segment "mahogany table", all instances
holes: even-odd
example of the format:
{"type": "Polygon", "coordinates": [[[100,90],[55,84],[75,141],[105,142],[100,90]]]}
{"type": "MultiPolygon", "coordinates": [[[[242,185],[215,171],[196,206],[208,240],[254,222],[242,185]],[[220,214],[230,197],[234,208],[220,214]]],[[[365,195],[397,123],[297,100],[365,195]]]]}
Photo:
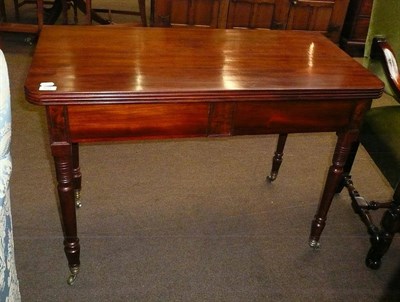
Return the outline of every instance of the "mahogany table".
{"type": "Polygon", "coordinates": [[[365,111],[369,109],[372,100],[381,96],[383,85],[378,79],[342,51],[324,36],[317,33],[294,31],[272,31],[145,28],[110,26],[44,26],[39,39],[25,85],[27,101],[46,108],[51,150],[55,164],[64,235],[64,246],[71,273],[69,284],[73,283],[80,265],[75,203],[81,188],[81,175],[79,167],[78,144],[83,142],[167,138],[323,132],[337,131],[338,140],[323,192],[311,227],[310,243],[315,246],[319,240],[333,196],[341,181],[345,162],[352,144],[357,140],[360,122],[365,111]]]}

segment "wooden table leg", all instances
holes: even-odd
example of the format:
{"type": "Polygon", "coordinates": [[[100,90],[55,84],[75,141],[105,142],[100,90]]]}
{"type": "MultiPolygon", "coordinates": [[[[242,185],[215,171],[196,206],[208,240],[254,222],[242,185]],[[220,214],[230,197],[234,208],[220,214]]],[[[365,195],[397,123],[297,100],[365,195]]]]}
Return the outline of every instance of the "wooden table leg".
{"type": "Polygon", "coordinates": [[[79,270],[80,260],[79,261],[80,249],[79,240],[77,236],[77,231],[76,212],[75,201],[74,184],[73,169],[72,146],[70,145],[52,145],[52,151],[55,164],[58,186],[57,186],[60,204],[64,234],[64,249],[68,262],[71,274],[68,280],[68,284],[72,285],[75,280],[79,270]]]}
{"type": "MultiPolygon", "coordinates": [[[[54,160],[57,180],[57,187],[61,211],[61,217],[64,235],[64,250],[68,261],[70,272],[71,273],[68,279],[68,284],[73,284],[79,271],[80,261],[80,250],[79,239],[77,236],[77,228],[75,198],[75,176],[79,175],[74,170],[74,155],[77,156],[78,148],[68,141],[69,136],[66,109],[64,106],[50,106],[46,108],[51,142],[51,149],[54,160]]],[[[79,162],[75,161],[75,164],[79,165],[79,162]]]]}
{"type": "Polygon", "coordinates": [[[267,176],[267,181],[272,182],[276,179],[279,172],[280,167],[283,160],[283,152],[288,134],[286,133],[284,134],[279,134],[278,141],[275,153],[274,154],[272,166],[271,170],[270,175],[267,176]]]}
{"type": "Polygon", "coordinates": [[[326,223],[327,215],[334,196],[342,180],[344,168],[347,159],[354,143],[358,137],[358,130],[351,130],[346,132],[338,134],[338,139],[332,161],[332,165],[329,169],[322,197],[312,223],[311,232],[309,240],[310,247],[319,248],[319,240],[326,223]]]}

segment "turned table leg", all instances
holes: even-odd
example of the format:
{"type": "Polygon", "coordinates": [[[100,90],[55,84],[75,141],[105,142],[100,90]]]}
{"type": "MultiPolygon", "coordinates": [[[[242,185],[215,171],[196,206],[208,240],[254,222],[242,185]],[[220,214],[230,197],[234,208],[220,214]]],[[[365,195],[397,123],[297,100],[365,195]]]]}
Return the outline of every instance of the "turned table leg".
{"type": "Polygon", "coordinates": [[[279,134],[276,150],[274,154],[270,175],[267,176],[267,181],[272,182],[276,179],[279,172],[280,167],[283,160],[283,152],[288,134],[279,134]]]}
{"type": "Polygon", "coordinates": [[[77,236],[76,205],[75,207],[75,186],[80,189],[80,178],[78,154],[78,144],[72,144],[69,140],[68,111],[66,107],[62,106],[48,106],[46,109],[51,144],[50,146],[55,165],[57,184],[57,188],[61,212],[61,218],[64,236],[64,249],[68,262],[70,271],[70,275],[68,279],[68,284],[73,284],[79,271],[80,261],[80,249],[79,240],[77,236]]]}
{"type": "Polygon", "coordinates": [[[64,143],[66,144],[53,144],[51,148],[54,159],[58,184],[57,188],[59,197],[64,235],[64,249],[68,262],[71,274],[68,280],[68,284],[73,284],[79,271],[80,259],[79,261],[80,249],[79,240],[77,236],[76,208],[75,206],[74,181],[72,147],[70,144],[64,143]]]}
{"type": "Polygon", "coordinates": [[[358,136],[358,131],[353,130],[338,134],[338,138],[334,154],[332,160],[332,164],[329,169],[323,193],[316,213],[312,222],[311,231],[309,241],[310,246],[314,248],[319,248],[319,240],[326,223],[327,215],[333,198],[337,191],[337,189],[342,180],[344,168],[347,159],[351,149],[358,136]]]}

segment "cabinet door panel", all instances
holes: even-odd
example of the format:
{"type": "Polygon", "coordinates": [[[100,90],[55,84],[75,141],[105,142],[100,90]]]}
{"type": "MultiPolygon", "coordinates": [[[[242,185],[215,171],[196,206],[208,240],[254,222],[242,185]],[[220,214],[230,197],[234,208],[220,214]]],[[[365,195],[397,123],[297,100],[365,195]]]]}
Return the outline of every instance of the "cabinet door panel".
{"type": "Polygon", "coordinates": [[[155,5],[152,17],[154,26],[191,26],[217,28],[255,28],[301,30],[306,30],[317,31],[323,33],[334,42],[339,42],[341,32],[348,5],[350,0],[153,0],[155,5]]]}
{"type": "Polygon", "coordinates": [[[189,14],[188,16],[189,8],[189,1],[185,0],[175,0],[171,2],[170,21],[170,25],[177,24],[188,24],[189,19],[188,21],[189,14]]]}
{"type": "Polygon", "coordinates": [[[194,25],[202,25],[214,27],[217,27],[218,23],[219,1],[211,0],[201,1],[197,0],[192,2],[192,7],[191,12],[192,14],[191,19],[194,25]]]}
{"type": "Polygon", "coordinates": [[[337,42],[339,41],[341,31],[349,1],[350,0],[288,0],[290,4],[287,27],[285,29],[319,31],[329,37],[332,41],[337,42]]]}
{"type": "Polygon", "coordinates": [[[167,1],[157,1],[156,4],[154,16],[156,26],[189,26],[210,27],[214,28],[218,26],[218,21],[220,1],[218,0],[171,0],[167,1]]]}
{"type": "Polygon", "coordinates": [[[369,24],[370,20],[365,18],[361,19],[361,17],[357,22],[356,24],[353,32],[354,38],[353,40],[356,41],[365,42],[365,40],[367,36],[369,28],[369,24]]]}
{"type": "Polygon", "coordinates": [[[370,16],[372,11],[373,0],[367,0],[363,1],[360,1],[363,3],[360,6],[360,10],[359,15],[362,16],[370,16]]]}
{"type": "Polygon", "coordinates": [[[276,23],[274,20],[274,16],[275,4],[276,0],[230,0],[229,7],[227,23],[227,28],[277,28],[276,23]]]}
{"type": "Polygon", "coordinates": [[[327,32],[330,22],[331,17],[333,10],[334,5],[334,1],[323,1],[301,0],[293,0],[290,8],[288,20],[287,29],[294,30],[309,30],[316,31],[327,32]]]}

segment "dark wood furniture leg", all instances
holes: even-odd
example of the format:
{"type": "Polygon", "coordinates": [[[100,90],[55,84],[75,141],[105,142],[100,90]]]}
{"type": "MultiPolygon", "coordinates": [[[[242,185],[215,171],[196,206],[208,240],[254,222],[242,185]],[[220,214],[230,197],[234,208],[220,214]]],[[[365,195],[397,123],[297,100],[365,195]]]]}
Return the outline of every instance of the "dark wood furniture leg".
{"type": "Polygon", "coordinates": [[[336,190],[336,193],[341,193],[343,189],[347,184],[348,180],[351,179],[351,170],[357,153],[360,143],[359,141],[355,141],[352,145],[347,159],[343,169],[343,176],[336,190]]]}
{"type": "Polygon", "coordinates": [[[77,236],[76,205],[75,207],[75,180],[81,177],[76,177],[78,173],[74,172],[74,164],[78,163],[74,161],[74,154],[78,152],[77,146],[68,142],[69,135],[68,131],[67,122],[68,117],[64,106],[50,106],[46,108],[51,142],[51,149],[54,160],[57,180],[57,187],[59,198],[64,236],[64,250],[68,261],[70,272],[71,273],[68,279],[68,284],[73,284],[79,271],[80,261],[80,249],[79,240],[77,236]]]}
{"type": "Polygon", "coordinates": [[[365,262],[368,267],[372,269],[379,269],[381,265],[382,259],[388,250],[395,234],[396,233],[400,232],[400,186],[397,186],[394,193],[392,201],[388,202],[383,202],[369,201],[359,194],[352,181],[350,172],[353,164],[360,144],[359,139],[352,144],[350,153],[344,167],[341,181],[336,191],[339,194],[345,186],[346,187],[352,202],[351,204],[354,211],[360,218],[366,227],[370,238],[371,247],[366,257],[365,262]],[[388,208],[381,219],[380,228],[373,223],[373,218],[370,214],[370,210],[377,210],[384,208],[388,208]]]}
{"type": "Polygon", "coordinates": [[[4,0],[0,0],[0,22],[7,22],[7,18],[6,13],[5,4],[4,0]]]}
{"type": "Polygon", "coordinates": [[[39,34],[42,29],[44,24],[44,0],[37,0],[37,10],[38,28],[38,29],[39,34]]]}
{"type": "Polygon", "coordinates": [[[56,171],[58,186],[57,186],[61,210],[64,235],[64,249],[68,262],[71,274],[68,280],[68,284],[73,285],[79,270],[80,261],[79,259],[80,249],[79,240],[77,236],[77,227],[75,202],[74,185],[73,168],[72,149],[71,145],[65,144],[67,145],[52,145],[51,149],[54,159],[56,171]]]}
{"type": "Polygon", "coordinates": [[[67,0],[63,0],[61,1],[62,3],[62,23],[66,25],[69,23],[68,18],[68,6],[69,4],[67,0]]]}
{"type": "Polygon", "coordinates": [[[332,160],[332,164],[329,169],[322,197],[312,223],[309,241],[310,246],[314,248],[320,248],[319,239],[326,223],[327,214],[329,210],[332,200],[343,177],[344,167],[347,161],[348,156],[354,143],[358,138],[358,130],[348,130],[347,132],[339,133],[335,151],[332,160]]]}
{"type": "Polygon", "coordinates": [[[366,257],[365,262],[368,267],[372,269],[379,269],[381,265],[382,259],[388,250],[395,234],[396,233],[400,232],[400,186],[396,187],[392,201],[384,202],[369,201],[359,194],[352,181],[350,172],[360,143],[358,140],[352,144],[351,150],[343,170],[343,174],[342,179],[336,191],[340,193],[344,186],[346,187],[352,202],[351,203],[353,209],[367,228],[368,233],[370,236],[371,247],[366,257]],[[384,208],[387,209],[381,219],[380,228],[374,224],[373,218],[370,213],[371,210],[376,210],[384,208]]]}
{"type": "Polygon", "coordinates": [[[400,232],[400,186],[397,186],[393,198],[393,200],[390,207],[384,214],[381,221],[381,229],[377,235],[378,236],[371,236],[370,240],[371,242],[371,247],[367,255],[366,260],[366,265],[373,269],[377,269],[380,267],[382,258],[388,250],[392,242],[393,238],[396,233],[400,232]]]}
{"type": "Polygon", "coordinates": [[[145,0],[138,0],[140,15],[142,24],[145,28],[147,26],[146,9],[145,0]]]}
{"type": "Polygon", "coordinates": [[[276,150],[273,159],[271,171],[269,176],[267,176],[267,181],[271,182],[275,180],[277,177],[281,164],[283,160],[283,152],[288,134],[279,134],[276,150]]]}
{"type": "MultiPolygon", "coordinates": [[[[92,25],[92,11],[91,6],[92,8],[91,0],[86,0],[85,5],[86,24],[90,25],[91,23],[92,25]]],[[[78,3],[80,2],[76,1],[76,5],[78,5],[78,3]]]]}

